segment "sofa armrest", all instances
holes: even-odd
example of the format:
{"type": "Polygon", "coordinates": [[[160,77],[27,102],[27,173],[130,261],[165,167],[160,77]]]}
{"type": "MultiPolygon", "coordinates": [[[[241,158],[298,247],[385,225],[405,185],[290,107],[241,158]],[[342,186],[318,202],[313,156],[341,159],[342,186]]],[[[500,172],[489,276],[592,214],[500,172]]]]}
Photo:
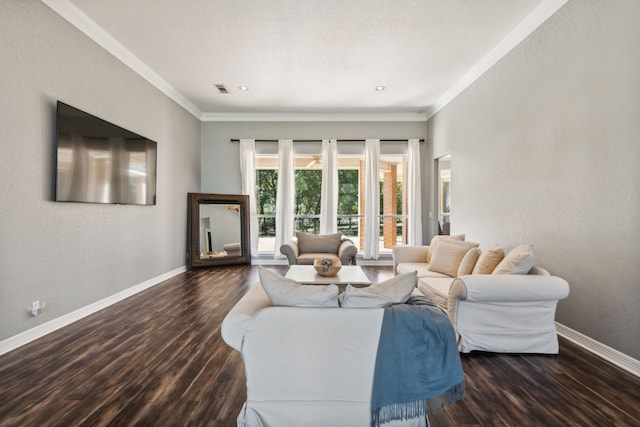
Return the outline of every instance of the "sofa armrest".
{"type": "Polygon", "coordinates": [[[272,306],[271,302],[260,282],[256,282],[252,287],[238,302],[225,317],[221,326],[221,334],[224,341],[233,348],[240,351],[243,337],[251,321],[256,314],[264,308],[272,306]]]}
{"type": "Polygon", "coordinates": [[[355,264],[355,260],[357,253],[357,248],[354,243],[350,240],[345,238],[341,242],[338,249],[338,257],[341,261],[343,265],[348,265],[355,264]]]}
{"type": "Polygon", "coordinates": [[[405,262],[422,262],[426,263],[427,256],[429,251],[429,246],[417,246],[401,245],[397,245],[392,248],[393,266],[394,274],[397,274],[397,264],[405,262]]]}
{"type": "Polygon", "coordinates": [[[565,299],[569,293],[569,285],[564,279],[554,276],[532,274],[522,275],[481,275],[477,274],[462,276],[454,280],[449,291],[449,307],[453,298],[466,301],[499,302],[550,301],[565,299]]]}
{"type": "Polygon", "coordinates": [[[280,252],[287,256],[289,265],[293,265],[297,264],[297,259],[299,255],[299,249],[298,244],[294,239],[285,243],[280,246],[280,252]]]}

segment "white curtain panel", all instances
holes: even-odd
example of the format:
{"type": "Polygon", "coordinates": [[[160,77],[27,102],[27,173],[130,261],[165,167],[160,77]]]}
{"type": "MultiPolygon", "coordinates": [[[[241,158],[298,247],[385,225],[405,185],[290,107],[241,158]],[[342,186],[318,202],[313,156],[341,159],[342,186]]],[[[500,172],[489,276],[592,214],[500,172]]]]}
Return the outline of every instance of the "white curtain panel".
{"type": "Polygon", "coordinates": [[[379,259],[379,239],[380,225],[379,214],[380,210],[379,193],[379,171],[380,139],[366,139],[365,145],[365,228],[364,250],[363,257],[366,259],[379,259]]]}
{"type": "Polygon", "coordinates": [[[250,247],[253,256],[257,256],[259,234],[256,197],[257,196],[256,187],[255,149],[255,140],[249,139],[240,139],[239,149],[242,195],[249,195],[250,247]]]}
{"type": "Polygon", "coordinates": [[[320,226],[320,234],[329,234],[337,232],[338,188],[337,142],[336,140],[322,140],[322,176],[321,199],[320,226]]]}
{"type": "Polygon", "coordinates": [[[277,184],[275,221],[276,231],[274,250],[274,258],[285,258],[285,255],[280,253],[280,246],[294,237],[294,212],[295,190],[295,179],[293,151],[293,140],[279,140],[278,157],[278,182],[277,184]]]}
{"type": "Polygon", "coordinates": [[[408,144],[407,169],[407,218],[408,226],[407,245],[422,245],[422,213],[421,190],[420,157],[420,143],[418,139],[409,139],[408,144]]]}

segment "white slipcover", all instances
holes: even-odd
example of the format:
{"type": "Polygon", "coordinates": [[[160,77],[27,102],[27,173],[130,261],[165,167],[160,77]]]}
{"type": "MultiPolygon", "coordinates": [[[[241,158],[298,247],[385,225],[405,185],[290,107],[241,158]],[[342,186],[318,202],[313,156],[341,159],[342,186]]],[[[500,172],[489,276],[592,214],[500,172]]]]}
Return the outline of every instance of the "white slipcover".
{"type": "MultiPolygon", "coordinates": [[[[370,423],[370,402],[376,353],[384,309],[380,308],[317,308],[273,307],[261,286],[256,283],[223,320],[222,337],[230,346],[241,351],[245,366],[247,385],[247,400],[238,417],[238,426],[267,426],[368,427],[370,423]]],[[[423,418],[389,423],[385,427],[424,426],[428,423],[423,418]]]]}
{"type": "Polygon", "coordinates": [[[530,353],[557,354],[559,350],[557,334],[554,320],[558,301],[567,297],[569,293],[569,285],[564,279],[550,275],[548,271],[535,266],[526,274],[478,274],[464,275],[457,278],[429,270],[427,260],[431,247],[399,245],[393,248],[393,258],[394,272],[400,274],[416,271],[418,276],[418,291],[446,310],[458,335],[458,349],[465,354],[474,350],[507,353],[530,353]]]}
{"type": "Polygon", "coordinates": [[[535,267],[529,275],[469,275],[448,279],[424,277],[419,280],[418,289],[426,296],[447,309],[447,313],[458,335],[458,346],[460,351],[466,353],[474,350],[507,353],[528,353],[557,354],[559,349],[555,321],[555,313],[558,300],[565,298],[569,295],[569,284],[563,279],[549,274],[546,270],[535,267]]]}

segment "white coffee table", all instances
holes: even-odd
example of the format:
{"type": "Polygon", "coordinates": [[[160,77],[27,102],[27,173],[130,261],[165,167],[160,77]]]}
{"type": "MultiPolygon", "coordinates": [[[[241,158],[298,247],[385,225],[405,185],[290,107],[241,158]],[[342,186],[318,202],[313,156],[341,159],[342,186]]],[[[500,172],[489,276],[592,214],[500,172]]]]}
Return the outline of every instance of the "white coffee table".
{"type": "Polygon", "coordinates": [[[296,281],[303,284],[330,284],[345,285],[349,284],[354,285],[370,285],[372,282],[363,271],[360,266],[343,266],[336,276],[330,277],[320,276],[312,265],[291,265],[285,277],[296,281]]]}

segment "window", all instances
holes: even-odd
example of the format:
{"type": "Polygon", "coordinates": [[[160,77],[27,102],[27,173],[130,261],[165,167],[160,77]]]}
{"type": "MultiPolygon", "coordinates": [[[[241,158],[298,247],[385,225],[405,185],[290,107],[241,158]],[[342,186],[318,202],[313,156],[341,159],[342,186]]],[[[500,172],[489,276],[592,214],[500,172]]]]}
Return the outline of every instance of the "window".
{"type": "MultiPolygon", "coordinates": [[[[380,253],[390,253],[392,247],[406,242],[406,196],[405,192],[406,154],[380,154],[380,232],[378,239],[380,246],[380,253]]],[[[364,155],[338,155],[338,232],[351,239],[360,249],[364,248],[364,215],[364,190],[362,180],[364,172],[364,155]]],[[[294,230],[312,233],[319,233],[321,201],[322,161],[321,155],[295,155],[295,185],[294,230]]],[[[256,168],[257,210],[259,225],[259,252],[274,252],[275,230],[275,213],[278,171],[278,155],[256,155],[256,168]]]]}
{"type": "Polygon", "coordinates": [[[276,199],[278,170],[277,169],[277,156],[256,156],[256,199],[259,235],[258,242],[258,252],[273,252],[275,239],[275,221],[276,199]]]}
{"type": "MultiPolygon", "coordinates": [[[[390,252],[392,247],[398,244],[406,243],[406,200],[403,183],[406,179],[406,154],[380,154],[380,233],[378,237],[380,248],[380,253],[390,252]]],[[[354,241],[360,249],[364,248],[364,234],[359,231],[364,229],[364,202],[363,197],[364,191],[362,179],[364,175],[364,156],[339,156],[338,162],[339,166],[338,226],[338,231],[354,241]]]]}
{"type": "Polygon", "coordinates": [[[316,234],[319,234],[320,224],[321,195],[322,173],[321,169],[305,168],[300,169],[296,168],[295,173],[295,183],[294,228],[296,232],[298,231],[316,234]]]}
{"type": "Polygon", "coordinates": [[[403,190],[403,182],[406,180],[404,174],[406,170],[406,155],[380,155],[380,171],[381,175],[380,182],[380,211],[382,228],[381,239],[381,252],[388,251],[394,246],[406,242],[404,230],[406,229],[406,195],[403,190]]]}
{"type": "MultiPolygon", "coordinates": [[[[340,158],[338,162],[339,166],[338,173],[338,215],[337,222],[338,232],[350,239],[359,247],[359,203],[360,199],[359,182],[360,170],[357,168],[349,167],[349,162],[345,159],[340,158]]],[[[356,158],[356,163],[360,163],[356,158]]]]}

